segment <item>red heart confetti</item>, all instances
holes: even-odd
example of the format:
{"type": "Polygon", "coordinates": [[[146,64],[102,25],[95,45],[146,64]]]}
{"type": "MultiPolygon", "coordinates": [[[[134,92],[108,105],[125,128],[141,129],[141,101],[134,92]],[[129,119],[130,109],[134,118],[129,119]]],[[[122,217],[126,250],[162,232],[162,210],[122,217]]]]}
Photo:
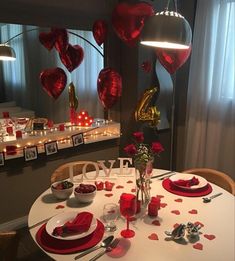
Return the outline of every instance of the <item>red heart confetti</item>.
{"type": "Polygon", "coordinates": [[[163,208],[165,208],[167,205],[167,203],[160,203],[160,207],[163,208]]]}
{"type": "Polygon", "coordinates": [[[180,198],[176,199],[173,201],[177,202],[181,202],[184,201],[180,198]]]}
{"type": "Polygon", "coordinates": [[[203,250],[203,245],[201,243],[197,243],[193,245],[193,249],[194,248],[198,250],[203,250]]]}
{"type": "Polygon", "coordinates": [[[202,227],[204,227],[204,224],[198,221],[197,220],[194,224],[195,226],[200,225],[202,227]]]}
{"type": "Polygon", "coordinates": [[[132,191],[131,192],[135,193],[136,191],[136,189],[134,188],[130,190],[132,191]]]}
{"type": "Polygon", "coordinates": [[[188,213],[193,214],[197,214],[198,213],[196,209],[191,209],[193,210],[188,211],[188,213]]]}
{"type": "Polygon", "coordinates": [[[105,181],[105,190],[108,191],[112,191],[112,189],[115,184],[116,183],[108,182],[110,181],[105,181]]]}
{"type": "Polygon", "coordinates": [[[57,204],[56,209],[61,209],[66,207],[62,205],[58,205],[57,204]]]}
{"type": "Polygon", "coordinates": [[[125,187],[123,186],[120,185],[116,186],[116,189],[121,189],[125,187]]]}
{"type": "Polygon", "coordinates": [[[178,210],[173,210],[170,212],[176,215],[180,215],[180,211],[178,210]]]}
{"type": "Polygon", "coordinates": [[[152,224],[156,226],[160,226],[160,224],[159,220],[155,220],[151,222],[153,223],[152,224]]]}
{"type": "Polygon", "coordinates": [[[164,195],[156,195],[156,197],[160,198],[164,198],[164,195]]]}
{"type": "Polygon", "coordinates": [[[181,224],[176,223],[172,226],[175,228],[179,226],[181,224]]]}
{"type": "Polygon", "coordinates": [[[151,240],[159,240],[158,237],[159,236],[155,233],[153,233],[147,237],[151,240]]]}
{"type": "Polygon", "coordinates": [[[133,183],[133,182],[134,181],[131,180],[127,181],[128,184],[133,183]]]}
{"type": "Polygon", "coordinates": [[[110,197],[114,195],[111,193],[106,193],[105,195],[106,197],[110,197]]]}
{"type": "Polygon", "coordinates": [[[212,240],[216,238],[216,236],[211,234],[210,235],[208,234],[204,234],[204,237],[208,239],[208,240],[212,240]]]}

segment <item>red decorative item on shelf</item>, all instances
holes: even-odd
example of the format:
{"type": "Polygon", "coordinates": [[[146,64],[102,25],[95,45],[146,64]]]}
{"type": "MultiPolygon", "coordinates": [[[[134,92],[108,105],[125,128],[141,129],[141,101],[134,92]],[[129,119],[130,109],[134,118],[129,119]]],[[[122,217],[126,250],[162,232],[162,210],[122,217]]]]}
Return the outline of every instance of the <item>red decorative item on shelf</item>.
{"type": "Polygon", "coordinates": [[[95,185],[98,191],[103,190],[104,186],[104,183],[101,181],[95,181],[95,185]]]}
{"type": "Polygon", "coordinates": [[[13,127],[12,126],[8,126],[7,128],[6,126],[6,130],[9,135],[13,135],[13,127]]]}
{"type": "Polygon", "coordinates": [[[108,26],[106,21],[102,20],[98,20],[94,22],[92,32],[93,32],[93,36],[96,42],[99,46],[105,42],[107,36],[108,30],[108,26]]]}
{"type": "Polygon", "coordinates": [[[154,10],[152,6],[153,5],[147,4],[149,3],[142,2],[135,4],[130,4],[122,2],[122,3],[117,4],[115,8],[112,13],[112,24],[115,31],[119,38],[123,41],[130,46],[134,46],[138,40],[142,29],[143,29],[144,25],[145,19],[153,15],[154,15],[154,10]]]}
{"type": "Polygon", "coordinates": [[[52,33],[54,33],[56,41],[55,42],[55,46],[56,50],[60,53],[66,52],[67,49],[69,45],[68,40],[68,34],[66,29],[62,28],[51,28],[52,33]]]}
{"type": "Polygon", "coordinates": [[[59,127],[59,131],[64,131],[65,129],[65,128],[64,124],[60,124],[59,127]]]}
{"type": "Polygon", "coordinates": [[[9,118],[9,112],[2,112],[3,117],[4,119],[9,118]]]}
{"type": "Polygon", "coordinates": [[[156,49],[156,54],[161,65],[171,74],[172,74],[184,64],[187,60],[191,52],[191,46],[187,49],[181,49],[175,50],[177,49],[172,50],[168,49],[156,49]]]}
{"type": "Polygon", "coordinates": [[[98,77],[97,84],[97,89],[99,98],[104,108],[109,109],[116,103],[122,92],[122,79],[119,73],[117,72],[113,69],[108,67],[101,70],[98,77]]]}
{"type": "Polygon", "coordinates": [[[69,44],[67,50],[61,53],[60,52],[60,57],[61,61],[68,70],[70,72],[71,72],[79,66],[83,60],[84,56],[83,48],[81,46],[77,45],[73,45],[73,46],[69,44]]]}
{"type": "Polygon", "coordinates": [[[17,146],[13,145],[9,145],[7,146],[6,147],[6,155],[15,155],[17,152],[17,146]]]}
{"type": "Polygon", "coordinates": [[[17,139],[22,138],[22,131],[18,130],[16,132],[16,137],[17,139]]]}
{"type": "Polygon", "coordinates": [[[41,83],[43,86],[43,88],[49,96],[55,98],[53,99],[57,99],[63,91],[66,85],[67,81],[67,77],[63,69],[56,67],[58,68],[47,69],[42,71],[40,75],[40,79],[41,83]]]}
{"type": "Polygon", "coordinates": [[[48,126],[48,128],[52,128],[54,125],[53,121],[52,120],[48,120],[47,124],[48,126]]]}
{"type": "Polygon", "coordinates": [[[91,126],[93,122],[93,118],[89,116],[88,112],[86,111],[81,111],[77,116],[77,125],[83,127],[87,127],[91,126]]]}

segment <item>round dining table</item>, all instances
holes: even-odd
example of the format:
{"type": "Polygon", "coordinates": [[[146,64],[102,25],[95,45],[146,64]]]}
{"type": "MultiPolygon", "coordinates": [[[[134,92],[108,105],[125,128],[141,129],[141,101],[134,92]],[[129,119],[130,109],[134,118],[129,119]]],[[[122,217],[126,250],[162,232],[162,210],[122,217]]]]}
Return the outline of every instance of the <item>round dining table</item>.
{"type": "MultiPolygon", "coordinates": [[[[204,203],[201,196],[192,197],[177,195],[167,190],[163,186],[164,179],[154,178],[151,181],[151,196],[159,197],[161,202],[157,217],[149,217],[147,209],[143,208],[141,212],[135,216],[130,223],[130,229],[135,230],[135,237],[127,239],[123,238],[120,233],[126,226],[126,221],[120,214],[116,222],[117,228],[115,232],[105,232],[103,238],[112,235],[120,240],[117,247],[118,251],[112,251],[101,256],[98,260],[105,261],[117,260],[128,261],[156,261],[154,260],[167,261],[235,261],[234,249],[235,245],[235,213],[234,196],[225,190],[214,184],[210,183],[212,190],[207,197],[221,192],[222,195],[213,199],[210,203],[204,203]],[[199,236],[195,237],[190,237],[187,233],[179,240],[175,240],[166,235],[165,231],[172,231],[178,224],[186,224],[189,222],[196,224],[200,224],[199,236]]],[[[112,191],[101,190],[96,192],[96,195],[92,203],[88,204],[79,203],[72,194],[68,200],[58,200],[53,196],[50,187],[38,197],[31,208],[28,217],[28,224],[29,230],[33,239],[44,252],[54,260],[63,261],[68,261],[75,260],[75,258],[80,252],[60,254],[45,250],[36,240],[36,236],[40,228],[52,217],[59,214],[71,211],[80,212],[87,211],[93,214],[96,219],[103,222],[103,208],[106,203],[112,203],[119,204],[120,195],[123,193],[132,193],[136,191],[136,186],[134,170],[129,174],[120,175],[120,170],[114,167],[109,178],[105,177],[98,177],[99,182],[108,180],[114,184],[112,191]]],[[[89,260],[101,250],[99,249],[77,260],[89,260]]],[[[153,169],[153,177],[160,175],[167,171],[160,169],[153,169]]],[[[84,183],[94,183],[94,180],[83,180],[84,183]]],[[[79,184],[75,183],[75,187],[79,184]]]]}

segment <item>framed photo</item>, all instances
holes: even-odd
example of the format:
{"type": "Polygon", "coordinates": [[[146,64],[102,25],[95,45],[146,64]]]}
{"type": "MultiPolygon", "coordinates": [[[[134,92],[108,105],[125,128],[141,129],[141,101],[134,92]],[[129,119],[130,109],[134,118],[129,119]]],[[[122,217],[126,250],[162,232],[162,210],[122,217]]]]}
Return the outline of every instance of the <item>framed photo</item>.
{"type": "Polygon", "coordinates": [[[55,154],[58,152],[57,142],[55,141],[51,141],[53,142],[48,142],[44,144],[45,150],[46,155],[50,155],[55,154]]]}
{"type": "Polygon", "coordinates": [[[37,146],[32,146],[24,148],[24,155],[25,161],[29,161],[34,160],[38,158],[38,153],[37,146]]]}
{"type": "Polygon", "coordinates": [[[84,143],[83,136],[83,134],[81,133],[79,134],[72,135],[71,139],[72,137],[73,146],[75,147],[80,145],[84,143]]]}
{"type": "Polygon", "coordinates": [[[0,152],[0,166],[4,166],[5,163],[4,152],[0,152]]]}

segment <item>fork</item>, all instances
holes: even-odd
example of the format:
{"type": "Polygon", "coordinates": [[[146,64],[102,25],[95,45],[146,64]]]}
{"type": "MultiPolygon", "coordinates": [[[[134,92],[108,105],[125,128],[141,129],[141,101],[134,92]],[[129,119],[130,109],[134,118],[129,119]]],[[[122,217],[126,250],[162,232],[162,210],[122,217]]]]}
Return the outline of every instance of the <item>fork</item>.
{"type": "Polygon", "coordinates": [[[105,254],[105,253],[110,252],[115,248],[116,248],[118,244],[120,241],[120,239],[116,238],[106,249],[99,252],[99,253],[89,260],[90,261],[94,261],[96,260],[105,254]]]}

